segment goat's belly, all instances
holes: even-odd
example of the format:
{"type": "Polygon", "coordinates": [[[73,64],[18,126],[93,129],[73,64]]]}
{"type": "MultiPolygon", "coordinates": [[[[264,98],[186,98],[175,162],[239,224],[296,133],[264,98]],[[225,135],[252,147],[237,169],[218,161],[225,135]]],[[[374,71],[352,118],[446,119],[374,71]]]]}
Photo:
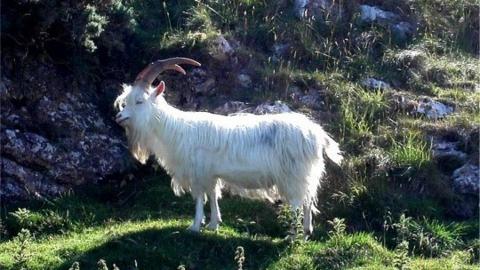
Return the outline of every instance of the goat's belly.
{"type": "Polygon", "coordinates": [[[247,171],[236,171],[235,173],[219,174],[217,177],[228,183],[242,188],[249,189],[263,189],[272,187],[274,184],[272,177],[265,176],[257,172],[247,171]]]}

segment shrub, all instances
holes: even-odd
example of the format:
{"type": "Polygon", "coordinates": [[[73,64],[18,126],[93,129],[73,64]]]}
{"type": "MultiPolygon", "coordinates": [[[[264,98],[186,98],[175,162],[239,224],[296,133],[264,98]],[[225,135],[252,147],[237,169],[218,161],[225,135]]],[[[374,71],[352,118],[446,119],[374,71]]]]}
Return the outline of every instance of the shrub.
{"type": "Polygon", "coordinates": [[[281,206],[278,216],[279,221],[282,226],[287,232],[287,238],[291,241],[293,245],[297,245],[302,243],[304,239],[304,234],[302,221],[303,219],[303,213],[301,209],[292,209],[292,207],[286,204],[281,206]]]}
{"type": "Polygon", "coordinates": [[[67,211],[67,215],[63,216],[56,212],[52,210],[46,210],[35,212],[28,210],[30,209],[20,208],[15,211],[10,213],[9,223],[12,233],[13,233],[26,229],[33,233],[54,233],[63,232],[66,230],[70,229],[73,225],[69,218],[67,211]]]}
{"type": "Polygon", "coordinates": [[[31,256],[31,255],[27,250],[33,239],[33,238],[29,230],[25,229],[22,229],[14,239],[15,247],[16,247],[13,255],[14,267],[15,269],[19,269],[22,270],[27,269],[26,266],[28,260],[31,256]]]}

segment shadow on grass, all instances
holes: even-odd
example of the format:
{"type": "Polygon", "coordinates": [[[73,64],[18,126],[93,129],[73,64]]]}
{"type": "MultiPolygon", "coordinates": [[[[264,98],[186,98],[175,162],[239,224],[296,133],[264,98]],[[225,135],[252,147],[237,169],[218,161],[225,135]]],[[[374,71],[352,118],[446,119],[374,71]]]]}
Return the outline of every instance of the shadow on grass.
{"type": "Polygon", "coordinates": [[[114,262],[121,269],[135,269],[135,260],[138,264],[138,269],[176,269],[180,265],[184,265],[188,269],[236,269],[234,258],[235,251],[237,246],[244,247],[246,260],[244,266],[248,269],[263,269],[279,258],[279,254],[287,247],[285,241],[273,242],[269,240],[255,240],[245,237],[226,236],[213,233],[194,233],[186,231],[184,227],[169,227],[160,229],[151,229],[124,235],[113,239],[98,247],[81,254],[75,255],[73,251],[63,250],[61,256],[68,257],[64,263],[55,269],[62,270],[67,269],[76,261],[80,262],[81,269],[96,269],[97,260],[105,259],[110,268],[114,262]]]}
{"type": "MultiPolygon", "coordinates": [[[[9,240],[23,228],[28,229],[38,237],[60,234],[74,230],[97,226],[114,221],[120,222],[125,220],[136,221],[161,218],[162,219],[193,218],[195,205],[192,198],[188,195],[176,197],[170,187],[170,178],[164,174],[141,181],[132,189],[123,191],[129,199],[119,204],[119,200],[111,200],[109,196],[97,190],[91,192],[83,191],[66,195],[53,201],[42,202],[38,201],[25,204],[13,204],[2,210],[4,218],[9,235],[1,241],[9,240]],[[31,214],[20,221],[11,214],[21,208],[27,208],[31,214]],[[51,215],[59,218],[52,219],[51,215]]],[[[223,216],[224,224],[235,229],[238,233],[247,233],[251,235],[263,235],[273,237],[284,237],[284,231],[277,221],[276,212],[274,206],[266,202],[226,196],[226,198],[220,200],[220,206],[223,216]]],[[[205,209],[208,222],[210,208],[207,202],[205,209]]]]}

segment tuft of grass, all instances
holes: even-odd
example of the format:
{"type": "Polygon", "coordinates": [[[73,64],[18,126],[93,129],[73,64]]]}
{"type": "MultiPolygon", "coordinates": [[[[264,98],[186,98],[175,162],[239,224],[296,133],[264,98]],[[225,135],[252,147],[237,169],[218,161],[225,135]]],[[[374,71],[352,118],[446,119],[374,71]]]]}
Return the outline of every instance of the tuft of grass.
{"type": "Polygon", "coordinates": [[[389,151],[390,158],[397,166],[401,167],[405,167],[422,168],[430,162],[432,157],[431,154],[431,146],[427,141],[422,140],[418,132],[412,131],[408,131],[400,141],[392,140],[392,146],[389,151]]]}
{"type": "Polygon", "coordinates": [[[419,221],[413,219],[402,214],[400,217],[398,222],[391,225],[395,228],[397,235],[396,241],[397,239],[398,246],[403,245],[407,241],[410,252],[429,257],[447,256],[459,247],[462,243],[461,239],[466,230],[466,226],[459,223],[454,223],[446,224],[437,220],[432,220],[425,218],[419,221]]]}
{"type": "Polygon", "coordinates": [[[368,265],[375,267],[388,266],[391,258],[392,254],[389,252],[377,242],[371,234],[363,233],[355,233],[353,234],[349,234],[333,235],[326,243],[326,247],[317,254],[315,260],[318,265],[318,269],[342,269],[356,267],[360,267],[368,265]]]}
{"type": "Polygon", "coordinates": [[[435,0],[416,0],[411,2],[412,7],[421,21],[421,27],[420,31],[426,36],[441,40],[447,45],[452,46],[465,51],[473,53],[478,51],[478,41],[474,36],[475,31],[478,27],[478,2],[474,0],[451,0],[447,1],[435,0]],[[440,4],[442,5],[442,9],[432,8],[440,4]]]}
{"type": "Polygon", "coordinates": [[[25,208],[20,208],[10,213],[9,226],[12,233],[16,233],[23,229],[26,229],[33,233],[55,233],[62,232],[67,230],[73,226],[72,222],[69,219],[69,213],[68,211],[63,215],[51,210],[35,211],[31,211],[25,208]]]}
{"type": "Polygon", "coordinates": [[[379,130],[386,119],[388,104],[384,91],[371,91],[362,89],[357,85],[348,84],[341,90],[339,104],[340,102],[340,113],[342,118],[337,125],[341,135],[341,143],[354,152],[363,151],[366,146],[370,146],[371,141],[374,136],[379,130]]]}

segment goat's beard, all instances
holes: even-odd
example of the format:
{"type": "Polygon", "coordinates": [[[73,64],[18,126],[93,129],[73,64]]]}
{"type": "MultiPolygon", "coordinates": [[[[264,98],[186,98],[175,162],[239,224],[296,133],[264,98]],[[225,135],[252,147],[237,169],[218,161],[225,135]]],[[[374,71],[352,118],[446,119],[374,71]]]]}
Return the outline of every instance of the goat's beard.
{"type": "Polygon", "coordinates": [[[128,142],[128,146],[130,151],[136,160],[137,159],[140,163],[144,164],[149,157],[150,156],[150,152],[146,146],[146,140],[145,135],[141,132],[140,132],[135,128],[130,126],[125,128],[125,130],[128,142]]]}

